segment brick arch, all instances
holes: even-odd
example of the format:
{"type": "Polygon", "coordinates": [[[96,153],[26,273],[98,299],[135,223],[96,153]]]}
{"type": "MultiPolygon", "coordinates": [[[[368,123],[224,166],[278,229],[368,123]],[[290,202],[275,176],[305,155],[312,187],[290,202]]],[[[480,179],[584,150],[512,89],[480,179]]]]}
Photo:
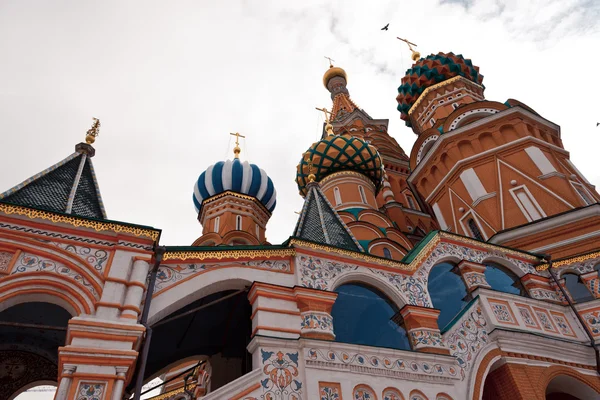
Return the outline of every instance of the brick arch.
{"type": "Polygon", "coordinates": [[[481,360],[476,374],[470,386],[472,387],[472,391],[471,400],[480,400],[483,393],[483,388],[485,383],[485,379],[487,376],[490,368],[497,360],[501,358],[502,354],[498,348],[494,348],[487,353],[481,360]]]}
{"type": "Polygon", "coordinates": [[[544,369],[538,381],[537,387],[538,393],[545,394],[546,389],[552,380],[553,379],[561,375],[565,375],[573,378],[588,386],[600,394],[600,378],[592,376],[585,375],[571,368],[564,366],[555,365],[544,369]]]}

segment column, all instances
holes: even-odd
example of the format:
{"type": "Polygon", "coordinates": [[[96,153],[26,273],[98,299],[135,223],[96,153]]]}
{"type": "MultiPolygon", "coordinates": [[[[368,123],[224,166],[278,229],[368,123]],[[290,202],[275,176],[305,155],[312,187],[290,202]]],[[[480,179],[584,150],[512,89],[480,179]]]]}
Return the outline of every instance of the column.
{"type": "Polygon", "coordinates": [[[526,274],[521,279],[521,281],[532,298],[554,302],[560,304],[567,304],[567,302],[560,290],[552,280],[551,278],[530,274],[526,274]]]}
{"type": "Polygon", "coordinates": [[[123,310],[120,317],[137,320],[140,312],[140,308],[146,285],[146,278],[148,273],[149,267],[148,261],[141,259],[136,259],[133,264],[131,275],[127,284],[127,290],[123,306],[120,308],[123,310]]]}
{"type": "Polygon", "coordinates": [[[64,364],[63,367],[62,373],[60,377],[60,382],[55,396],[55,400],[66,400],[72,381],[72,374],[76,371],[76,366],[71,364],[64,364]]]}
{"type": "Polygon", "coordinates": [[[446,355],[450,354],[449,350],[445,347],[437,322],[440,312],[436,309],[410,305],[406,305],[391,319],[399,325],[403,324],[405,328],[413,350],[446,355]]]}
{"type": "Polygon", "coordinates": [[[485,266],[480,264],[475,263],[463,260],[458,264],[458,268],[460,272],[462,278],[466,286],[468,294],[470,294],[478,288],[492,289],[491,288],[486,279],[485,274],[485,266]]]}
{"type": "Polygon", "coordinates": [[[300,329],[301,321],[299,312],[294,294],[294,289],[287,287],[262,283],[258,282],[254,282],[247,296],[252,307],[252,336],[258,335],[291,339],[298,339],[301,333],[300,329]]]}
{"type": "Polygon", "coordinates": [[[113,389],[111,400],[122,400],[123,394],[124,382],[126,378],[126,373],[128,369],[127,367],[116,367],[117,377],[113,389]]]}
{"type": "Polygon", "coordinates": [[[327,292],[320,290],[299,287],[295,287],[294,292],[301,319],[300,337],[329,340],[334,340],[335,336],[333,326],[333,319],[331,315],[331,310],[338,294],[334,292],[327,292]]]}

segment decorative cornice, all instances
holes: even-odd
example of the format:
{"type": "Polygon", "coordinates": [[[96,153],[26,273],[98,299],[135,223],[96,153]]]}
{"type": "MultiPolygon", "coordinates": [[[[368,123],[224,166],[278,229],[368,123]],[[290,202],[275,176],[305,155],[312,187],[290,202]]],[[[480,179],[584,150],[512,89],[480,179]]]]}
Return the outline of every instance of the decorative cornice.
{"type": "Polygon", "coordinates": [[[452,78],[431,86],[425,89],[422,94],[420,94],[417,100],[411,107],[408,111],[408,115],[410,115],[416,110],[419,105],[423,100],[429,93],[438,89],[445,86],[450,85],[462,80],[469,84],[471,84],[483,90],[484,88],[483,86],[469,80],[459,75],[452,78]]]}
{"type": "MultiPolygon", "coordinates": [[[[579,256],[560,260],[552,263],[553,268],[557,268],[573,264],[578,263],[592,259],[599,258],[600,256],[600,251],[594,252],[579,256]]],[[[542,264],[535,269],[540,270],[544,270],[548,269],[548,264],[542,264]]]]}
{"type": "Polygon", "coordinates": [[[218,194],[203,200],[202,205],[203,207],[208,204],[227,196],[237,197],[238,198],[248,200],[258,204],[261,209],[270,216],[271,212],[258,200],[254,197],[227,190],[227,191],[218,194]]]}
{"type": "Polygon", "coordinates": [[[94,229],[96,231],[111,231],[117,233],[131,234],[135,236],[148,238],[155,241],[159,238],[160,231],[127,224],[120,224],[113,222],[109,222],[80,218],[52,212],[40,210],[4,203],[0,203],[0,212],[7,214],[13,214],[25,216],[31,219],[41,219],[50,221],[53,223],[63,223],[68,224],[74,227],[81,227],[94,229]]]}
{"type": "Polygon", "coordinates": [[[226,250],[204,251],[168,251],[164,254],[163,259],[164,261],[173,260],[179,260],[183,261],[192,259],[196,260],[217,259],[215,260],[232,259],[254,259],[258,258],[263,259],[267,259],[273,257],[288,257],[295,256],[296,253],[294,249],[290,248],[288,249],[242,250],[226,250]]]}

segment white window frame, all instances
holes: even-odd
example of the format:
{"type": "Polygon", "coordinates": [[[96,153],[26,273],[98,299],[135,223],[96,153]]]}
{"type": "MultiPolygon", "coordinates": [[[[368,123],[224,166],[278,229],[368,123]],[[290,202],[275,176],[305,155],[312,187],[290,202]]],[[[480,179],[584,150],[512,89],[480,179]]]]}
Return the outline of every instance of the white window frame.
{"type": "Polygon", "coordinates": [[[367,204],[368,204],[366,197],[366,195],[364,191],[364,187],[361,185],[358,186],[359,193],[362,203],[367,204]]]}
{"type": "Polygon", "coordinates": [[[469,209],[459,221],[463,230],[464,234],[469,237],[473,238],[473,234],[468,226],[468,220],[473,219],[477,225],[482,235],[487,242],[488,237],[480,222],[475,213],[471,212],[473,211],[469,209]]]}
{"type": "Polygon", "coordinates": [[[237,215],[236,218],[236,230],[242,230],[242,217],[241,215],[237,215]]]}
{"type": "Polygon", "coordinates": [[[214,220],[213,225],[213,229],[215,233],[217,233],[219,232],[220,222],[220,216],[217,216],[214,220]]]}
{"type": "Polygon", "coordinates": [[[336,205],[341,205],[342,203],[341,195],[340,191],[338,187],[334,187],[334,197],[336,205]]]}
{"type": "Polygon", "coordinates": [[[589,205],[596,203],[598,201],[591,194],[583,184],[577,182],[571,181],[570,182],[570,183],[581,199],[586,206],[589,205]],[[588,197],[588,199],[585,198],[582,194],[583,191],[584,195],[588,197]],[[580,187],[581,191],[577,189],[580,187]]]}
{"type": "Polygon", "coordinates": [[[530,222],[543,218],[547,216],[541,206],[534,197],[529,190],[526,185],[521,185],[508,190],[525,217],[530,222]],[[526,197],[527,197],[531,204],[524,204],[520,198],[518,197],[518,193],[524,193],[526,197]],[[537,212],[540,216],[539,218],[535,218],[533,212],[537,212]]]}

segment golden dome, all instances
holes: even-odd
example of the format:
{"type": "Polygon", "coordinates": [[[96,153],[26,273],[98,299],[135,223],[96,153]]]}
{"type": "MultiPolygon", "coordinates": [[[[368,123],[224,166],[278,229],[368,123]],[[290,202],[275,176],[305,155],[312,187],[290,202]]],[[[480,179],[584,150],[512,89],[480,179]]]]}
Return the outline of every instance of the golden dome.
{"type": "Polygon", "coordinates": [[[335,67],[331,64],[330,67],[325,73],[323,77],[323,82],[325,87],[327,88],[327,85],[330,79],[337,76],[342,77],[347,81],[347,77],[346,73],[343,69],[339,67],[335,67]]]}

